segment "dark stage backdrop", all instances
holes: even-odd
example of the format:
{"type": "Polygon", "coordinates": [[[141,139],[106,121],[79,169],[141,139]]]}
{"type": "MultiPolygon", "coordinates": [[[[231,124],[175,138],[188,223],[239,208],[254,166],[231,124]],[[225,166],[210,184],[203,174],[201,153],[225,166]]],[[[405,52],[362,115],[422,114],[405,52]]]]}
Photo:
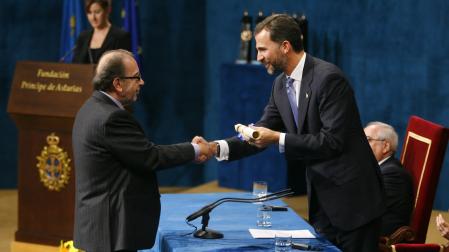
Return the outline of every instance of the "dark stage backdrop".
{"type": "MultiPolygon", "coordinates": [[[[141,0],[140,5],[140,20],[143,54],[143,74],[146,82],[136,107],[136,115],[150,138],[156,143],[165,144],[190,140],[195,134],[204,134],[209,140],[224,137],[219,134],[218,107],[221,95],[219,91],[219,71],[221,64],[232,62],[238,57],[240,21],[244,9],[254,16],[260,9],[264,12],[306,13],[309,22],[308,53],[335,63],[346,73],[354,88],[364,124],[373,120],[389,122],[396,128],[402,141],[408,117],[413,114],[449,127],[449,71],[449,34],[446,29],[449,24],[449,2],[444,0],[427,1],[387,0],[340,1],[326,0],[315,1],[276,0],[229,0],[225,1],[207,0],[173,0],[169,1],[141,0]]],[[[17,130],[6,112],[6,108],[14,67],[17,60],[58,61],[62,1],[44,0],[39,1],[3,0],[0,4],[0,25],[2,32],[0,39],[0,122],[0,161],[1,167],[0,188],[15,188],[17,183],[17,130]]],[[[205,166],[188,165],[159,173],[161,185],[182,186],[194,185],[216,179],[218,165],[214,160],[205,166]]],[[[449,178],[449,155],[447,153],[434,207],[441,209],[449,209],[449,184],[444,180],[449,178]]],[[[113,7],[113,22],[119,25],[120,0],[115,0],[113,7]]],[[[256,113],[261,113],[263,108],[254,108],[256,113]]]]}
{"type": "MultiPolygon", "coordinates": [[[[308,53],[335,63],[346,73],[355,90],[363,124],[376,120],[387,122],[393,125],[399,133],[401,146],[409,115],[416,115],[449,127],[449,33],[447,29],[449,22],[449,1],[439,0],[430,2],[423,0],[416,1],[362,0],[339,1],[329,0],[280,1],[260,0],[256,1],[242,0],[212,1],[207,1],[206,16],[207,27],[206,32],[207,44],[205,74],[207,83],[205,126],[206,136],[210,138],[218,138],[219,126],[217,109],[221,96],[218,87],[220,65],[224,62],[232,62],[238,56],[239,40],[239,21],[245,8],[253,17],[260,9],[265,13],[305,13],[309,21],[308,53]]],[[[449,151],[446,151],[445,163],[441,175],[435,203],[435,207],[447,210],[449,206],[449,199],[447,195],[449,191],[449,151]]],[[[214,169],[207,169],[209,179],[214,177],[214,169]]],[[[263,108],[259,108],[260,114],[263,108]]]]}
{"type": "Polygon", "coordinates": [[[13,122],[6,112],[9,93],[16,61],[26,59],[44,61],[57,61],[59,52],[59,40],[61,12],[62,1],[21,1],[8,0],[0,2],[0,29],[1,33],[0,40],[0,137],[1,141],[0,148],[0,187],[5,188],[14,188],[17,184],[17,131],[13,122]]]}

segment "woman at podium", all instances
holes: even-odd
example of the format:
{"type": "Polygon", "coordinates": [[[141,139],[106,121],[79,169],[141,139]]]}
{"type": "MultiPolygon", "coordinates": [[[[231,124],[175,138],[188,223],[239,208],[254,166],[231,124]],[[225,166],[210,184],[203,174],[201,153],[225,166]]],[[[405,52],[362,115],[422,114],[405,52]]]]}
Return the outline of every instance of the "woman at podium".
{"type": "Polygon", "coordinates": [[[131,39],[129,33],[119,28],[112,25],[109,20],[109,16],[111,9],[110,0],[85,0],[85,9],[87,18],[92,28],[85,31],[81,32],[77,40],[76,45],[74,50],[73,63],[85,63],[96,64],[103,53],[108,50],[119,49],[131,50],[131,39]]]}

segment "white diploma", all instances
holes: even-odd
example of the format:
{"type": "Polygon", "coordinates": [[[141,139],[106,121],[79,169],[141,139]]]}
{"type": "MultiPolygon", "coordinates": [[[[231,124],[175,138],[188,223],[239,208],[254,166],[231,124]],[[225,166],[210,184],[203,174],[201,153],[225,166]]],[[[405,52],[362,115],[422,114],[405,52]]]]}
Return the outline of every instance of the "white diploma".
{"type": "Polygon", "coordinates": [[[236,124],[234,127],[236,132],[240,133],[245,139],[252,139],[257,140],[260,136],[260,132],[253,129],[247,126],[240,124],[236,124]]]}

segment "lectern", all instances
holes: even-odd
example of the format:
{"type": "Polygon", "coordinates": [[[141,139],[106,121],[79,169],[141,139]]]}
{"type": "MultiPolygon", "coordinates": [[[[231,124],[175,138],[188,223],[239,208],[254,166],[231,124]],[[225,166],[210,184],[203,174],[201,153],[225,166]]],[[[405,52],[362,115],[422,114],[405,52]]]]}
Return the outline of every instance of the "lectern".
{"type": "Polygon", "coordinates": [[[74,216],[74,169],[71,138],[71,131],[75,116],[78,110],[84,102],[92,93],[92,81],[95,65],[70,64],[24,61],[17,62],[9,98],[7,111],[14,121],[18,129],[18,229],[15,234],[16,241],[54,245],[58,245],[61,240],[72,239],[74,216]]]}

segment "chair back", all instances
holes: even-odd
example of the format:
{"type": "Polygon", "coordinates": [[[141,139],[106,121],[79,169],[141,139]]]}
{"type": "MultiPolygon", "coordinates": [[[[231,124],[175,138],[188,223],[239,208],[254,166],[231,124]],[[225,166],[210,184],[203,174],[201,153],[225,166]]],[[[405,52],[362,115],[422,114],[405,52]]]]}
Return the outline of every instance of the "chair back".
{"type": "Polygon", "coordinates": [[[391,252],[444,252],[445,250],[444,246],[443,245],[435,244],[394,244],[396,245],[392,245],[392,247],[391,252]]]}
{"type": "Polygon", "coordinates": [[[444,157],[449,135],[449,130],[442,126],[425,120],[416,116],[411,116],[408,124],[401,156],[401,162],[405,168],[409,170],[412,176],[414,187],[414,196],[415,194],[414,209],[411,218],[410,226],[416,233],[414,243],[424,243],[426,238],[427,230],[431,213],[438,180],[444,157]]]}

